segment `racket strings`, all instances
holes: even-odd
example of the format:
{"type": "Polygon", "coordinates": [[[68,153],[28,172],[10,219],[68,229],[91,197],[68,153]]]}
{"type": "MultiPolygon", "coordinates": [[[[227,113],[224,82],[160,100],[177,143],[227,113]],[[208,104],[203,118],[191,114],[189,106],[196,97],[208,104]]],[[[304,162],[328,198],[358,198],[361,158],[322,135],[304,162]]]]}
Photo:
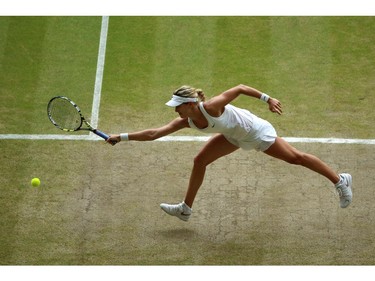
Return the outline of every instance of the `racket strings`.
{"type": "Polygon", "coordinates": [[[77,130],[81,125],[81,116],[78,108],[69,101],[61,98],[57,98],[52,101],[49,106],[49,114],[54,123],[59,127],[64,129],[71,130],[77,130]]]}

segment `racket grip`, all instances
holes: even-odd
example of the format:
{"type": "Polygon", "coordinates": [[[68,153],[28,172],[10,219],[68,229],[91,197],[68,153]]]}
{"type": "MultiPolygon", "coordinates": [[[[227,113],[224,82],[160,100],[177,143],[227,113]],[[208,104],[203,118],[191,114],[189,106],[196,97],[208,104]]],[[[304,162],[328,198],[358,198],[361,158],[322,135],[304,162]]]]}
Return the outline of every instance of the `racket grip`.
{"type": "MultiPolygon", "coordinates": [[[[102,131],[95,129],[97,130],[93,130],[94,133],[106,140],[109,138],[109,135],[108,135],[103,132],[100,132],[102,131]]],[[[111,144],[114,145],[118,142],[116,141],[111,141],[111,144]]]]}

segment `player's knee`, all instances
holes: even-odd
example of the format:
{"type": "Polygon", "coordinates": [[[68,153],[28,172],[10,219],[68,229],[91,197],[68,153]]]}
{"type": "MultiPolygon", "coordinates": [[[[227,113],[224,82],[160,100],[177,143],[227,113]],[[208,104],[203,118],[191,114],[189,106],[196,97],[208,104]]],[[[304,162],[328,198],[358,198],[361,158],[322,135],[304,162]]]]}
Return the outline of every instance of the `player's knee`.
{"type": "Polygon", "coordinates": [[[199,154],[198,155],[194,157],[194,166],[199,166],[204,167],[208,165],[203,156],[199,154]]]}

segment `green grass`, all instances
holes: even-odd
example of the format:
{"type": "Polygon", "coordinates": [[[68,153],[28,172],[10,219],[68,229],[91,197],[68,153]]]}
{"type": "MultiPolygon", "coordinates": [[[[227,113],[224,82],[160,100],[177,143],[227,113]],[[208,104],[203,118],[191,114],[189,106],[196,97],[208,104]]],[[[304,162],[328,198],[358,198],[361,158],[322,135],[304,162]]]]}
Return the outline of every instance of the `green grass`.
{"type": "Polygon", "coordinates": [[[374,73],[372,66],[375,56],[371,42],[375,40],[373,32],[375,20],[371,17],[206,17],[119,17],[111,18],[106,63],[106,72],[103,89],[104,93],[101,115],[104,120],[103,126],[116,131],[136,129],[163,124],[175,116],[172,110],[165,107],[164,103],[169,97],[174,89],[183,84],[189,84],[204,90],[209,98],[228,88],[241,83],[250,85],[268,93],[282,101],[285,113],[281,118],[271,114],[263,104],[249,98],[240,98],[235,104],[245,107],[271,121],[282,136],[362,138],[373,138],[375,132],[372,125],[374,100],[370,98],[374,73]]]}
{"type": "MultiPolygon", "coordinates": [[[[347,213],[337,213],[336,209],[328,209],[332,215],[314,213],[317,208],[305,203],[306,216],[301,215],[302,226],[286,227],[281,223],[301,214],[300,209],[284,209],[274,221],[264,213],[263,221],[247,222],[251,227],[245,230],[236,224],[231,227],[240,230],[237,238],[220,237],[215,228],[225,226],[207,222],[198,209],[197,224],[181,226],[155,212],[154,207],[162,200],[180,198],[184,191],[193,156],[202,144],[184,144],[183,148],[173,144],[149,144],[110,147],[103,144],[81,141],[40,141],[0,140],[0,189],[0,264],[301,264],[374,264],[374,253],[365,247],[374,243],[372,222],[366,223],[373,209],[368,200],[372,199],[371,178],[359,177],[374,170],[373,151],[367,146],[354,146],[351,159],[336,159],[347,147],[340,146],[314,147],[337,169],[358,169],[359,196],[367,208],[356,205],[351,214],[349,230],[341,228],[347,213]],[[41,177],[41,188],[31,188],[29,183],[32,177],[41,177]],[[346,245],[356,260],[348,260],[342,248],[346,245]],[[282,233],[275,233],[274,222],[284,226],[282,233]],[[306,230],[311,224],[317,227],[317,233],[306,230]],[[177,177],[176,188],[168,187],[177,177]],[[167,251],[171,256],[160,257],[160,253],[167,251]],[[307,241],[299,233],[309,235],[307,241]],[[355,245],[350,242],[360,236],[355,245]],[[271,241],[282,241],[275,246],[271,241]]],[[[184,84],[202,88],[209,98],[231,87],[241,83],[255,87],[279,99],[285,108],[282,117],[270,113],[266,105],[258,100],[241,97],[233,103],[248,109],[273,123],[281,136],[310,137],[375,138],[374,120],[375,52],[374,17],[110,17],[103,83],[99,125],[103,131],[115,133],[142,129],[162,125],[176,117],[176,112],[164,105],[174,89],[184,84]]],[[[91,114],[101,22],[101,17],[0,17],[0,134],[61,134],[46,118],[46,103],[54,95],[67,95],[77,102],[88,118],[91,114]]],[[[261,173],[276,173],[288,188],[293,188],[281,166],[261,173]]],[[[272,209],[257,192],[252,205],[246,201],[246,206],[265,205],[258,212],[272,209]]],[[[214,200],[218,191],[213,190],[204,201],[214,200]]],[[[247,182],[257,181],[252,170],[247,182]]],[[[198,134],[190,129],[176,134],[198,134]]],[[[269,169],[273,162],[263,159],[269,169]]],[[[259,174],[259,165],[253,168],[259,174]]]]}
{"type": "Polygon", "coordinates": [[[97,17],[0,17],[0,26],[8,26],[3,36],[4,40],[1,47],[0,80],[0,95],[2,99],[0,126],[0,133],[22,133],[27,134],[60,133],[48,123],[46,111],[46,104],[51,97],[58,95],[65,95],[70,97],[74,100],[90,115],[94,85],[99,41],[101,19],[97,17]]]}
{"type": "MultiPolygon", "coordinates": [[[[371,123],[375,116],[371,94],[374,84],[374,71],[372,64],[375,58],[375,52],[372,46],[375,21],[373,17],[110,17],[101,109],[101,126],[105,131],[116,132],[126,130],[135,130],[150,126],[158,126],[167,122],[176,116],[173,110],[164,106],[174,89],[186,83],[203,89],[208,97],[216,95],[228,88],[241,83],[253,86],[281,100],[284,107],[284,114],[281,118],[268,112],[267,107],[255,100],[242,97],[234,102],[271,121],[282,136],[363,138],[374,138],[375,132],[371,123]]],[[[57,131],[46,122],[44,114],[46,101],[54,95],[68,95],[79,104],[86,116],[90,116],[91,105],[95,74],[100,26],[100,17],[1,17],[2,38],[1,42],[0,93],[4,103],[1,108],[0,133],[53,133],[57,131]]],[[[195,134],[191,130],[183,134],[195,134]]]]}

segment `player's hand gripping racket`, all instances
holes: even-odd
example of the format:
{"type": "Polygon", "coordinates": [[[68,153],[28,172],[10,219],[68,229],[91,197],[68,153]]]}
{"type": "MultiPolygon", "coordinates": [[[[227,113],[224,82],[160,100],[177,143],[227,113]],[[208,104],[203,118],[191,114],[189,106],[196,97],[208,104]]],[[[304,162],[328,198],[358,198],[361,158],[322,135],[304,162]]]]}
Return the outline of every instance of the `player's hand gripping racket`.
{"type": "MultiPolygon", "coordinates": [[[[81,130],[88,130],[92,132],[106,140],[110,137],[106,134],[94,128],[87,122],[82,114],[80,109],[73,101],[66,97],[58,96],[51,99],[48,104],[47,109],[48,116],[53,125],[62,130],[69,132],[81,130]],[[82,127],[84,123],[86,127],[82,127]]],[[[112,140],[111,144],[114,145],[118,142],[112,140]]]]}

